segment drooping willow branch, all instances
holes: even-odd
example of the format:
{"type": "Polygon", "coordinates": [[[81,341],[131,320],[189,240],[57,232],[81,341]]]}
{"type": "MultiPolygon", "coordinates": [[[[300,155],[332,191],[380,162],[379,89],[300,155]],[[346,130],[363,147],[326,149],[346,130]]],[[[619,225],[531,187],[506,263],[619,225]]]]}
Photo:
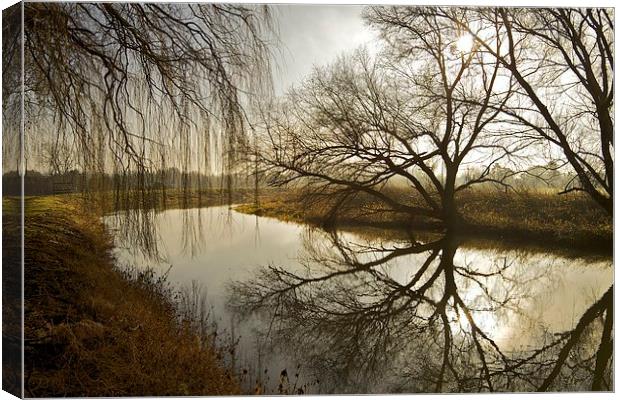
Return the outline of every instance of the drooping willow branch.
{"type": "Polygon", "coordinates": [[[176,165],[182,172],[219,170],[234,168],[235,152],[245,144],[245,108],[252,94],[265,93],[270,88],[268,39],[273,37],[269,7],[211,4],[151,4],[29,3],[24,6],[24,34],[26,107],[29,121],[26,132],[32,163],[40,163],[41,147],[47,147],[49,159],[70,158],[72,166],[86,172],[144,173],[176,165]]]}
{"type": "MultiPolygon", "coordinates": [[[[80,177],[79,187],[91,201],[95,199],[116,210],[147,209],[160,200],[166,202],[166,187],[182,188],[181,197],[186,200],[190,188],[202,188],[208,175],[223,175],[230,190],[234,174],[241,172],[239,152],[246,149],[247,113],[257,94],[271,94],[269,41],[276,38],[268,6],[207,4],[57,3],[23,3],[23,38],[19,29],[7,36],[3,54],[3,63],[18,57],[21,46],[9,44],[12,37],[23,41],[24,60],[25,144],[25,171],[48,172],[57,177],[80,177]]],[[[147,245],[153,242],[151,214],[146,212],[128,219],[122,226],[135,226],[139,231],[127,235],[147,245]]],[[[3,91],[4,110],[21,105],[19,80],[3,74],[7,90],[3,91]]]]}

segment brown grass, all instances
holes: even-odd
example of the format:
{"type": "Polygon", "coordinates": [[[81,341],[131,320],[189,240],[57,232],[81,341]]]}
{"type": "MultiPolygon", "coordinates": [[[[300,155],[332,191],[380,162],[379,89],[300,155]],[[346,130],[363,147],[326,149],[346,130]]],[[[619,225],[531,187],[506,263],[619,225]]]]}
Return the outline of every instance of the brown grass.
{"type": "MultiPolygon", "coordinates": [[[[519,242],[559,246],[607,252],[611,252],[613,244],[613,223],[611,218],[587,196],[579,194],[558,195],[553,193],[521,193],[493,191],[469,191],[460,194],[457,199],[459,210],[465,222],[459,229],[460,234],[467,237],[491,238],[509,242],[519,242]]],[[[379,211],[382,207],[370,198],[358,198],[339,214],[337,220],[330,219],[329,212],[331,205],[329,200],[311,203],[306,202],[298,191],[290,190],[277,191],[262,195],[258,206],[252,203],[236,207],[236,211],[281,219],[286,221],[303,222],[324,226],[335,225],[342,227],[369,226],[388,229],[441,230],[441,225],[436,221],[390,212],[379,211]]],[[[410,199],[408,203],[415,204],[415,198],[404,192],[395,195],[410,199]]]]}
{"type": "MultiPolygon", "coordinates": [[[[86,396],[138,396],[238,394],[239,386],[223,366],[220,354],[185,324],[179,323],[174,308],[156,281],[143,274],[134,274],[132,281],[115,269],[109,250],[111,241],[97,215],[86,211],[71,197],[41,197],[26,199],[25,246],[25,388],[27,397],[86,396]]],[[[16,205],[5,199],[4,206],[6,212],[16,205]]]]}
{"type": "Polygon", "coordinates": [[[587,249],[599,249],[611,253],[613,246],[613,219],[585,194],[558,195],[554,193],[530,193],[479,192],[471,191],[459,198],[460,212],[464,216],[467,225],[463,227],[463,232],[483,235],[500,239],[516,239],[540,243],[548,243],[587,249]]]}

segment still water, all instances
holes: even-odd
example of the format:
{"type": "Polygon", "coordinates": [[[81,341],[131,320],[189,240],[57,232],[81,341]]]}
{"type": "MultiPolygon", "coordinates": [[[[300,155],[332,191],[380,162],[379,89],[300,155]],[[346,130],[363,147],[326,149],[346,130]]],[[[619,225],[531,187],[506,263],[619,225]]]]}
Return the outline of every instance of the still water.
{"type": "MultiPolygon", "coordinates": [[[[583,314],[597,302],[613,283],[612,257],[576,256],[523,248],[461,243],[453,238],[438,237],[387,239],[375,233],[328,232],[298,224],[238,213],[224,206],[198,209],[169,210],[154,215],[155,239],[161,259],[147,257],[118,237],[115,252],[119,263],[168,273],[168,280],[179,287],[199,284],[206,292],[212,320],[217,326],[220,339],[236,343],[230,362],[246,390],[267,393],[367,393],[479,391],[531,391],[542,385],[550,373],[583,314]]],[[[588,366],[596,356],[604,320],[601,315],[582,329],[566,363],[548,387],[554,390],[589,390],[593,368],[588,366]]],[[[119,220],[109,216],[107,224],[115,232],[119,220]]]]}

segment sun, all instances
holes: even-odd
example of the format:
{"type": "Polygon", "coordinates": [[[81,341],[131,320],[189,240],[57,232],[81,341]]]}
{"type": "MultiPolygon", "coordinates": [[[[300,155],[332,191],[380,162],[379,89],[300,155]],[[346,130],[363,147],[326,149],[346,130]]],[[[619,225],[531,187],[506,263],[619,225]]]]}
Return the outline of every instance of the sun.
{"type": "Polygon", "coordinates": [[[472,35],[468,34],[465,34],[459,38],[456,43],[456,47],[459,52],[463,53],[467,53],[471,51],[474,43],[472,35]]]}

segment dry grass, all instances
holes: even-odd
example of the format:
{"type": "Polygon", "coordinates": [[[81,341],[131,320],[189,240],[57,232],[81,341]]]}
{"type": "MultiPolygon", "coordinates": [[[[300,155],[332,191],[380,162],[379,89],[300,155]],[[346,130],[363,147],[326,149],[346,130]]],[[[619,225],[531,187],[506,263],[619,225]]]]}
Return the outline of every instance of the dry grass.
{"type": "Polygon", "coordinates": [[[2,389],[18,397],[22,396],[21,386],[22,380],[21,370],[22,328],[22,307],[21,303],[22,295],[22,286],[21,277],[22,273],[20,256],[21,250],[20,214],[17,201],[3,200],[3,211],[2,220],[3,224],[2,247],[2,358],[3,365],[2,372],[2,389]]]}
{"type": "MultiPolygon", "coordinates": [[[[491,191],[469,191],[458,195],[457,204],[465,222],[459,229],[461,234],[468,237],[490,238],[513,242],[525,242],[610,252],[613,245],[613,221],[602,209],[586,196],[578,194],[560,195],[552,193],[522,193],[491,191]]],[[[337,220],[331,219],[329,213],[331,204],[329,200],[310,204],[304,201],[298,192],[289,190],[269,193],[261,196],[259,205],[247,204],[236,207],[237,211],[297,222],[304,222],[323,226],[336,224],[341,227],[368,226],[383,228],[435,230],[442,229],[436,221],[390,212],[376,211],[382,208],[371,199],[365,198],[358,198],[339,214],[337,220]]],[[[403,192],[395,194],[409,199],[409,203],[415,204],[415,198],[403,192]]]]}
{"type": "MultiPolygon", "coordinates": [[[[109,253],[110,241],[97,215],[85,211],[75,200],[68,197],[44,197],[26,199],[25,258],[25,375],[26,397],[84,396],[137,396],[237,394],[240,388],[220,360],[222,355],[185,324],[180,323],[161,283],[146,274],[134,274],[130,280],[115,268],[109,253]]],[[[13,206],[4,201],[5,212],[13,206]]]]}
{"type": "Polygon", "coordinates": [[[472,191],[459,198],[460,210],[466,221],[464,232],[471,232],[502,239],[518,239],[543,243],[553,243],[586,249],[595,248],[611,252],[613,245],[613,219],[588,197],[582,194],[559,195],[552,193],[528,193],[478,192],[472,191]]]}

